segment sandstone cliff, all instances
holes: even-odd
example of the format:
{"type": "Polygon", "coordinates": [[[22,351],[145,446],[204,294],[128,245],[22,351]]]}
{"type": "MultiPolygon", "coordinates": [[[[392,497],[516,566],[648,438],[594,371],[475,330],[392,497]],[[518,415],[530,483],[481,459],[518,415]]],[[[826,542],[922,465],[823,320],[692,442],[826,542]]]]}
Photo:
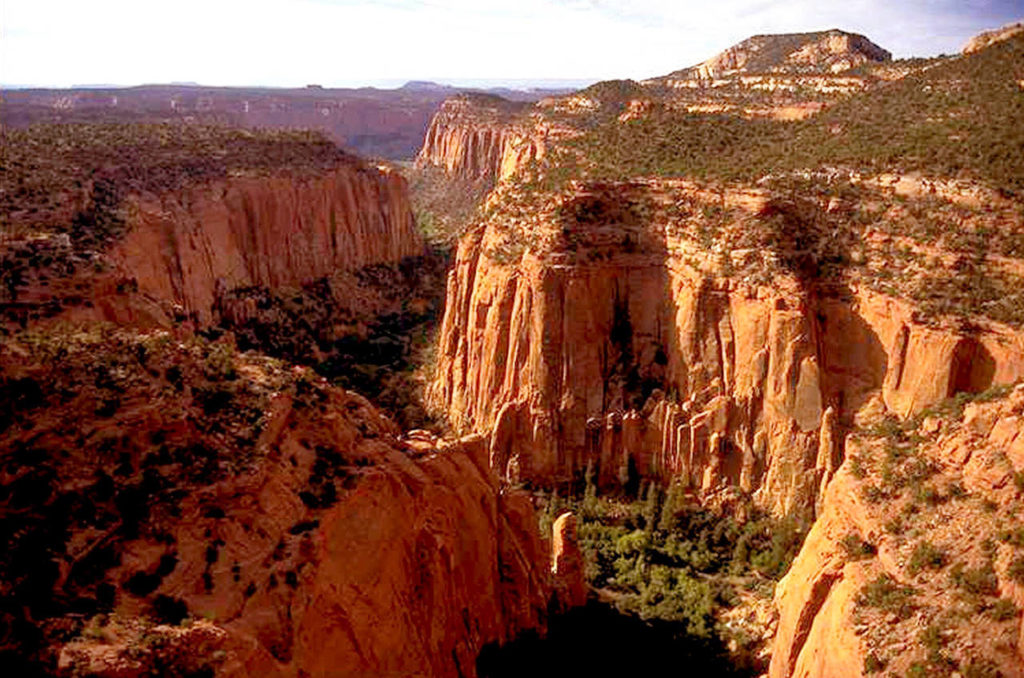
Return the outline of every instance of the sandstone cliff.
{"type": "MultiPolygon", "coordinates": [[[[17,603],[5,610],[0,650],[55,660],[51,644],[82,634],[59,652],[61,668],[105,675],[143,675],[155,669],[213,669],[221,676],[475,675],[475,658],[484,644],[508,640],[521,630],[542,628],[553,592],[581,590],[580,572],[563,567],[552,573],[549,546],[541,539],[527,495],[502,489],[487,467],[485,442],[476,437],[443,444],[401,437],[396,427],[364,399],[257,356],[234,354],[228,342],[212,345],[159,333],[143,336],[112,332],[49,337],[44,343],[6,346],[2,386],[14,409],[5,414],[0,439],[6,470],[3,477],[4,597],[17,603]],[[186,618],[206,618],[207,625],[176,631],[173,626],[186,618]],[[58,361],[47,351],[59,343],[63,347],[58,361]]],[[[561,553],[572,551],[561,532],[561,553]]]]}
{"type": "Polygon", "coordinates": [[[544,157],[552,133],[550,125],[544,124],[535,125],[525,118],[517,124],[517,119],[527,110],[524,106],[493,97],[462,95],[445,101],[430,123],[423,146],[417,158],[417,165],[442,167],[453,178],[476,181],[489,185],[513,175],[519,170],[544,157]]]}
{"type": "Polygon", "coordinates": [[[138,199],[130,211],[126,235],[108,255],[123,276],[135,282],[139,292],[147,297],[178,306],[184,314],[203,322],[210,319],[219,296],[235,288],[258,286],[275,288],[293,286],[343,270],[354,270],[377,263],[392,263],[424,252],[424,244],[413,223],[404,180],[395,173],[377,168],[342,167],[315,177],[275,176],[231,179],[149,199],[138,199]]]}
{"type": "Polygon", "coordinates": [[[1020,529],[1021,483],[1013,478],[1024,478],[1024,428],[1021,424],[1024,387],[1017,387],[1008,397],[993,403],[967,405],[963,413],[938,411],[901,425],[890,422],[850,441],[847,458],[826,491],[823,512],[812,528],[795,563],[776,591],[776,603],[781,615],[774,644],[770,674],[774,678],[866,675],[884,670],[902,674],[910,670],[960,671],[962,675],[1024,676],[1021,609],[1024,604],[1024,537],[1020,529]]]}
{"type": "Polygon", "coordinates": [[[173,191],[133,196],[126,199],[124,234],[104,252],[82,252],[65,234],[8,241],[0,251],[14,276],[8,289],[10,299],[1,305],[6,320],[26,322],[54,316],[75,322],[108,321],[144,326],[168,326],[172,318],[206,324],[223,310],[220,305],[226,295],[237,289],[297,287],[309,281],[378,264],[391,264],[425,253],[424,241],[414,225],[404,179],[391,171],[357,166],[344,166],[314,174],[279,173],[268,176],[243,176],[185,186],[173,191]]]}
{"type": "Polygon", "coordinates": [[[491,433],[491,464],[508,478],[551,486],[579,478],[589,464],[603,485],[615,485],[632,476],[680,481],[708,500],[725,501],[745,495],[777,514],[811,516],[824,485],[842,461],[843,434],[863,409],[911,414],[959,391],[975,391],[1024,377],[1024,336],[998,324],[976,333],[922,322],[914,306],[860,284],[835,294],[805,283],[777,263],[786,253],[734,249],[728,260],[693,239],[693,233],[718,228],[702,220],[717,209],[736,225],[719,228],[751,234],[779,208],[767,192],[736,189],[718,193],[687,182],[662,181],[578,187],[528,211],[515,204],[515,197],[497,197],[487,222],[463,238],[449,283],[436,375],[428,393],[429,403],[462,429],[491,433]],[[744,257],[765,257],[753,269],[742,269],[744,257]],[[688,215],[685,227],[672,214],[688,215]]]}
{"type": "Polygon", "coordinates": [[[7,322],[26,323],[55,315],[167,326],[170,318],[209,322],[220,297],[235,289],[292,287],[339,272],[388,263],[424,253],[425,246],[414,225],[405,180],[388,169],[370,166],[343,152],[325,138],[309,132],[246,131],[215,127],[159,125],[67,125],[12,131],[8,146],[14,191],[3,194],[0,209],[8,222],[0,248],[0,311],[7,322]]]}

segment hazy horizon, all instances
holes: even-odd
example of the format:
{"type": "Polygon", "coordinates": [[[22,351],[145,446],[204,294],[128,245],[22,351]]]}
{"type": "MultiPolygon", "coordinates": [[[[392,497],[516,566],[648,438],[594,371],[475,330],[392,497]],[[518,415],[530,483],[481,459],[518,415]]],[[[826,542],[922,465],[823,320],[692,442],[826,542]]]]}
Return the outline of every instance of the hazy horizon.
{"type": "Polygon", "coordinates": [[[411,80],[433,81],[460,87],[476,87],[475,83],[571,82],[575,85],[613,78],[641,79],[661,75],[699,62],[750,35],[840,29],[863,34],[899,58],[957,52],[973,34],[1022,18],[1024,6],[1019,0],[913,0],[897,4],[882,0],[847,0],[843,2],[728,0],[711,3],[664,0],[494,0],[486,3],[469,0],[250,0],[183,0],[170,4],[107,0],[84,3],[61,0],[6,0],[0,7],[0,83],[9,88],[60,88],[96,82],[118,87],[188,82],[214,87],[300,87],[315,83],[327,88],[377,87],[389,90],[411,80]]]}
{"type": "Polygon", "coordinates": [[[148,87],[195,87],[223,89],[281,89],[285,90],[304,89],[312,85],[320,86],[326,89],[357,89],[370,88],[384,90],[399,89],[411,83],[431,83],[456,89],[513,89],[517,90],[576,89],[585,87],[598,81],[594,79],[549,79],[505,78],[489,79],[472,78],[416,77],[418,78],[386,79],[363,83],[359,81],[330,85],[312,82],[301,85],[234,84],[228,85],[186,81],[154,82],[143,82],[127,84],[111,83],[73,83],[61,86],[31,83],[7,83],[0,81],[0,88],[15,90],[44,89],[126,89],[148,87]]]}

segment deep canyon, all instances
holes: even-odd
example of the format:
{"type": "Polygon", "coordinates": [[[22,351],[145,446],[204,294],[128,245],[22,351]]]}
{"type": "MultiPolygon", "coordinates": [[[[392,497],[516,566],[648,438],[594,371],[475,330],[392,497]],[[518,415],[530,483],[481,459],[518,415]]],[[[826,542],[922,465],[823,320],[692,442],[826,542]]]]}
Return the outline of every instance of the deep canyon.
{"type": "Polygon", "coordinates": [[[552,675],[578,669],[605,676],[676,660],[704,673],[816,678],[869,675],[1024,676],[1024,209],[1020,127],[1023,38],[1011,29],[972,43],[962,55],[901,62],[863,36],[836,31],[751,38],[696,66],[642,82],[610,81],[570,94],[516,102],[476,91],[430,103],[431,122],[377,120],[408,158],[410,134],[423,143],[413,163],[370,163],[314,133],[211,125],[213,113],[187,122],[66,121],[6,131],[0,307],[0,530],[8,549],[0,559],[0,655],[19,675],[188,676],[552,675]]]}

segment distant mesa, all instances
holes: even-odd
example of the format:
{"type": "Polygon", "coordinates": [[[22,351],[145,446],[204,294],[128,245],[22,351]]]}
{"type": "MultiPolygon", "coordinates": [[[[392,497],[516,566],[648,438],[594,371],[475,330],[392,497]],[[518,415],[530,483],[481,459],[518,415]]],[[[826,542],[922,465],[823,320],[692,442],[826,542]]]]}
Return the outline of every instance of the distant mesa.
{"type": "Polygon", "coordinates": [[[712,80],[733,75],[775,73],[795,75],[811,74],[832,75],[844,72],[868,62],[882,62],[891,60],[891,53],[875,44],[863,35],[833,29],[820,32],[767,35],[755,35],[692,67],[680,70],[653,80],[712,80]]]}
{"type": "Polygon", "coordinates": [[[449,86],[431,81],[412,80],[405,83],[400,89],[421,92],[442,92],[455,89],[449,86]]]}

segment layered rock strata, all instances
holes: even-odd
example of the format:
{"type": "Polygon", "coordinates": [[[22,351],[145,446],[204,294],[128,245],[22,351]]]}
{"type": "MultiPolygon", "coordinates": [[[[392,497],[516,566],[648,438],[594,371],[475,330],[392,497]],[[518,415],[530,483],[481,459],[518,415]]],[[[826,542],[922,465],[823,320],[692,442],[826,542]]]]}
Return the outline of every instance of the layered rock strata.
{"type": "MultiPolygon", "coordinates": [[[[602,485],[615,485],[637,477],[680,481],[705,497],[747,494],[775,513],[811,515],[825,483],[842,461],[843,433],[862,409],[912,414],[959,391],[977,391],[1024,376],[1024,336],[998,326],[971,332],[920,323],[912,305],[862,288],[824,296],[779,273],[771,285],[721,275],[695,262],[710,255],[665,227],[630,228],[614,222],[561,226],[550,213],[511,228],[497,218],[463,238],[449,283],[435,379],[428,391],[429,404],[463,429],[490,433],[491,464],[508,479],[551,486],[579,479],[589,465],[602,485]]],[[[764,195],[740,191],[717,198],[755,216],[772,208],[764,195]]]]}
{"type": "Polygon", "coordinates": [[[390,170],[345,166],[313,177],[238,177],[211,185],[203,185],[153,199],[137,199],[130,211],[128,232],[109,255],[125,278],[132,280],[140,294],[178,307],[185,315],[203,322],[211,320],[216,302],[223,293],[236,288],[259,286],[274,288],[294,286],[343,270],[355,270],[372,264],[389,263],[424,253],[424,244],[414,224],[404,179],[390,170]]]}
{"type": "Polygon", "coordinates": [[[477,181],[490,185],[509,177],[530,164],[543,159],[552,140],[559,135],[549,124],[513,124],[513,119],[524,107],[496,98],[483,99],[466,95],[446,100],[432,120],[417,160],[419,166],[433,166],[442,168],[451,176],[465,180],[477,181]]]}

